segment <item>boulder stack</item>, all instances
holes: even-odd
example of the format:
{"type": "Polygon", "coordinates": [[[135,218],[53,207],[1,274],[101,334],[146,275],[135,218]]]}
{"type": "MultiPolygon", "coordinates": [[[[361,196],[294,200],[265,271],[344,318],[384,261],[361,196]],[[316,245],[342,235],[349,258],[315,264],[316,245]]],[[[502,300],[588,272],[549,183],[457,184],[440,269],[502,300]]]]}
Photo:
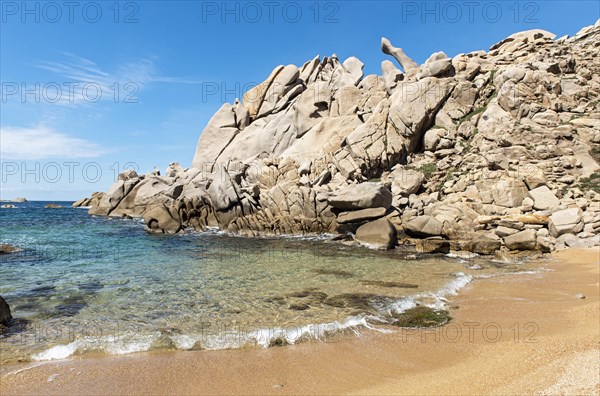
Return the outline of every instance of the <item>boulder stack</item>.
{"type": "Polygon", "coordinates": [[[420,65],[385,38],[381,50],[394,58],[382,62],[382,75],[363,75],[363,63],[353,56],[342,62],[335,56],[311,59],[302,65],[277,66],[265,80],[232,104],[224,104],[210,120],[200,136],[191,168],[172,163],[162,177],[157,170],[141,176],[132,171],[123,173],[108,191],[77,202],[73,206],[89,206],[91,215],[143,217],[149,232],[174,233],[189,227],[202,230],[210,226],[241,235],[339,233],[352,234],[359,243],[386,248],[424,238],[429,242],[418,244],[425,251],[441,251],[449,246],[488,255],[499,249],[548,251],[569,246],[597,246],[600,242],[600,104],[600,66],[597,53],[600,46],[600,22],[571,37],[557,39],[550,32],[535,30],[517,33],[483,51],[460,54],[452,58],[439,51],[420,65]]]}

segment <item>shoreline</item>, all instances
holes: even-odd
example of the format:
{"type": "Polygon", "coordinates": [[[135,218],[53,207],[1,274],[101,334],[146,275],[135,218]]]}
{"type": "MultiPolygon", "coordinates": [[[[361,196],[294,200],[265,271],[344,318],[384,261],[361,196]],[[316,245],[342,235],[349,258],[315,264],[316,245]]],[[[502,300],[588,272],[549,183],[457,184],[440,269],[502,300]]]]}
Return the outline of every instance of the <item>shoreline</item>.
{"type": "Polygon", "coordinates": [[[553,260],[542,262],[553,271],[507,277],[494,277],[471,283],[450,299],[453,319],[448,325],[439,328],[418,330],[398,329],[392,334],[367,333],[360,337],[339,337],[327,342],[310,342],[266,349],[253,347],[238,350],[146,352],[128,355],[74,357],[68,360],[7,365],[0,370],[0,394],[138,394],[142,393],[201,394],[299,394],[364,394],[559,393],[591,393],[600,391],[597,379],[600,344],[598,263],[600,259],[598,249],[569,249],[552,255],[553,260]],[[577,293],[584,293],[585,299],[576,298],[577,293]]]}

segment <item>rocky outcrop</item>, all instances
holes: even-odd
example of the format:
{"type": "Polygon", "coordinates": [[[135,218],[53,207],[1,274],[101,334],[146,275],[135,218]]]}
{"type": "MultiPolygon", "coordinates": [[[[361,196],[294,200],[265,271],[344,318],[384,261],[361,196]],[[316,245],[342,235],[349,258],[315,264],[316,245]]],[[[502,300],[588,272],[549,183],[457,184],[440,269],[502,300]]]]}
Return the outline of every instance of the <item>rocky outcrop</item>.
{"type": "Polygon", "coordinates": [[[600,66],[597,61],[600,33],[600,22],[571,37],[556,39],[552,33],[536,30],[517,33],[485,50],[449,57],[442,52],[434,53],[421,66],[384,38],[381,49],[398,61],[382,60],[382,75],[363,75],[363,63],[353,56],[342,62],[335,56],[313,59],[300,66],[277,66],[267,79],[232,104],[224,104],[210,120],[199,139],[191,169],[172,162],[162,176],[157,170],[141,176],[132,171],[124,172],[108,191],[77,202],[73,206],[90,207],[89,214],[118,217],[127,216],[144,218],[148,232],[175,233],[190,228],[201,230],[211,227],[242,235],[335,233],[350,234],[360,243],[387,248],[408,243],[425,252],[444,252],[450,247],[489,255],[499,249],[548,251],[569,246],[595,246],[600,232],[600,106],[600,66]]]}
{"type": "Polygon", "coordinates": [[[0,334],[3,333],[10,324],[12,320],[12,317],[10,307],[2,296],[0,296],[0,334]]]}
{"type": "Polygon", "coordinates": [[[4,243],[1,243],[0,246],[0,254],[5,254],[16,253],[22,251],[22,249],[12,245],[4,243]]]}

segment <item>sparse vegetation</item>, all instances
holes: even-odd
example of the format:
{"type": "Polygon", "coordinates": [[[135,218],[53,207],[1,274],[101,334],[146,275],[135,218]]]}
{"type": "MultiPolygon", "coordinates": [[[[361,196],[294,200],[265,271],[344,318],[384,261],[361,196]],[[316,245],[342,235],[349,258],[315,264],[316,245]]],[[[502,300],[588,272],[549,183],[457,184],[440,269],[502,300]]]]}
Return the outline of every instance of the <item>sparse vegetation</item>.
{"type": "Polygon", "coordinates": [[[487,108],[487,105],[480,107],[475,109],[468,114],[462,117],[459,121],[459,126],[463,123],[468,121],[472,119],[475,116],[479,114],[484,112],[487,108]]]}
{"type": "Polygon", "coordinates": [[[456,168],[453,168],[449,169],[446,175],[446,181],[448,181],[452,180],[457,172],[456,168]]]}
{"type": "Polygon", "coordinates": [[[577,186],[580,190],[585,191],[593,190],[597,193],[600,193],[600,172],[596,171],[595,173],[586,178],[581,178],[577,186]]]}
{"type": "Polygon", "coordinates": [[[600,163],[600,145],[596,145],[591,149],[590,154],[595,161],[599,163],[600,163]]]}
{"type": "Polygon", "coordinates": [[[437,169],[437,167],[435,163],[427,163],[418,168],[417,170],[421,172],[425,175],[426,179],[429,179],[437,169]]]}

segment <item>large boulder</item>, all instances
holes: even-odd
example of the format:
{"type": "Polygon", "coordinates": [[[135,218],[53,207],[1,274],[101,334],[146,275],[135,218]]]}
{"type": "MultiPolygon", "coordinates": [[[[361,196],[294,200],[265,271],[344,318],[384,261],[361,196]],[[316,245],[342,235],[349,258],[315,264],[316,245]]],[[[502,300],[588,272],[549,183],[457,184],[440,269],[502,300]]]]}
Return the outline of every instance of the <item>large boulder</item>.
{"type": "Polygon", "coordinates": [[[422,237],[441,236],[443,228],[443,223],[438,220],[432,216],[424,215],[426,216],[419,216],[411,220],[403,225],[405,230],[409,235],[417,237],[422,237]]]}
{"type": "Polygon", "coordinates": [[[1,331],[3,326],[7,326],[9,325],[12,318],[11,312],[10,308],[8,304],[2,296],[0,296],[0,329],[1,331]]]}
{"type": "Polygon", "coordinates": [[[533,208],[539,210],[546,210],[555,208],[560,205],[560,201],[554,194],[547,186],[541,186],[534,189],[530,190],[528,194],[534,202],[533,208]]]}
{"type": "Polygon", "coordinates": [[[527,188],[523,182],[519,180],[500,180],[492,187],[492,196],[495,204],[500,206],[512,208],[521,206],[523,200],[526,196],[527,192],[527,188]]]}
{"type": "Polygon", "coordinates": [[[431,55],[422,67],[422,71],[419,76],[419,78],[434,77],[441,77],[446,75],[450,73],[452,69],[452,59],[447,57],[445,53],[439,52],[431,55]]]}
{"type": "Polygon", "coordinates": [[[14,199],[10,202],[21,203],[25,203],[29,201],[24,197],[19,197],[14,199]]]}
{"type": "Polygon", "coordinates": [[[437,113],[453,90],[454,85],[435,78],[426,78],[417,82],[411,81],[405,81],[399,82],[394,92],[390,98],[390,104],[388,122],[400,135],[406,139],[405,143],[405,147],[408,152],[414,152],[421,143],[425,132],[433,123],[437,113]]]}
{"type": "Polygon", "coordinates": [[[165,233],[174,234],[180,231],[182,227],[182,224],[175,207],[168,207],[164,204],[160,204],[149,209],[144,213],[143,218],[147,228],[150,232],[157,233],[165,233]]]}
{"type": "Polygon", "coordinates": [[[348,212],[343,212],[338,215],[337,220],[338,224],[355,223],[376,219],[380,218],[384,216],[386,212],[386,208],[380,207],[382,208],[371,208],[348,212]]]}
{"type": "Polygon", "coordinates": [[[214,115],[210,120],[206,127],[202,132],[199,139],[192,164],[192,167],[206,171],[212,171],[213,168],[219,156],[240,131],[237,126],[235,111],[231,104],[225,103],[214,115]]]}
{"type": "Polygon", "coordinates": [[[376,248],[387,249],[391,248],[395,244],[397,235],[396,229],[390,221],[384,218],[366,223],[358,228],[355,235],[355,239],[359,242],[376,248]]]}
{"type": "Polygon", "coordinates": [[[500,249],[501,245],[501,241],[498,239],[494,239],[483,236],[480,236],[467,241],[462,247],[464,250],[480,254],[489,255],[493,254],[500,249]]]}
{"type": "Polygon", "coordinates": [[[425,175],[422,172],[399,167],[388,176],[392,181],[391,185],[391,189],[393,196],[407,197],[418,192],[422,185],[425,179],[425,175]]]}
{"type": "Polygon", "coordinates": [[[359,184],[353,184],[334,191],[327,196],[327,202],[336,209],[347,210],[353,210],[371,208],[383,208],[387,209],[391,206],[392,200],[392,195],[389,189],[380,183],[368,182],[359,184]]]}
{"type": "Polygon", "coordinates": [[[534,229],[528,229],[523,231],[522,231],[504,238],[504,242],[507,248],[511,250],[536,250],[537,235],[534,229]]]}
{"type": "Polygon", "coordinates": [[[556,238],[557,237],[564,234],[575,234],[581,232],[583,229],[584,225],[582,221],[582,211],[578,208],[571,208],[559,211],[552,214],[548,223],[549,227],[550,235],[556,238]]]}

